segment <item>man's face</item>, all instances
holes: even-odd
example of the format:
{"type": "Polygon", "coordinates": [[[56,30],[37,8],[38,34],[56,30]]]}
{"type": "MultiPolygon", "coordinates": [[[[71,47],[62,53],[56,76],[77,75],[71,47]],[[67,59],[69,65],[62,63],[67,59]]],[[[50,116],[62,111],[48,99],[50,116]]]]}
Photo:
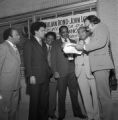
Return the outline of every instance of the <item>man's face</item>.
{"type": "Polygon", "coordinates": [[[83,40],[85,40],[87,36],[87,34],[85,30],[81,29],[79,31],[78,29],[78,34],[80,39],[83,40]]]}
{"type": "Polygon", "coordinates": [[[60,33],[61,37],[66,38],[70,37],[69,36],[69,32],[67,28],[64,27],[62,28],[60,33]]]}
{"type": "Polygon", "coordinates": [[[46,43],[49,45],[51,45],[54,40],[54,37],[52,35],[48,35],[46,39],[46,43]]]}
{"type": "Polygon", "coordinates": [[[91,21],[87,20],[85,22],[85,26],[88,27],[86,28],[92,32],[93,30],[93,24],[89,22],[91,21]]]}
{"type": "Polygon", "coordinates": [[[43,39],[45,35],[46,32],[44,27],[39,27],[41,28],[37,31],[35,31],[35,35],[40,39],[43,39]]]}
{"type": "Polygon", "coordinates": [[[12,39],[15,44],[18,44],[20,40],[20,36],[17,30],[13,30],[12,33],[12,39]]]}

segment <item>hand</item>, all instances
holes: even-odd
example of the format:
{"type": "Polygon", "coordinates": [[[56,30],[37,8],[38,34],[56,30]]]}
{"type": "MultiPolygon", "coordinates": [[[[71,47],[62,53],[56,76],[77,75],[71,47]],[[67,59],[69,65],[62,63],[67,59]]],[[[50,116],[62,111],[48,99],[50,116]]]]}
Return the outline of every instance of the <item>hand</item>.
{"type": "Polygon", "coordinates": [[[78,44],[74,47],[78,50],[81,51],[85,50],[84,49],[84,45],[78,44]]]}
{"type": "Polygon", "coordinates": [[[55,80],[56,79],[60,78],[60,76],[58,72],[55,72],[54,75],[55,80]]]}
{"type": "Polygon", "coordinates": [[[68,54],[67,57],[68,55],[68,60],[71,60],[69,61],[74,60],[73,54],[68,54]]]}
{"type": "Polygon", "coordinates": [[[36,84],[36,80],[35,76],[31,76],[30,79],[30,84],[36,84]]]}

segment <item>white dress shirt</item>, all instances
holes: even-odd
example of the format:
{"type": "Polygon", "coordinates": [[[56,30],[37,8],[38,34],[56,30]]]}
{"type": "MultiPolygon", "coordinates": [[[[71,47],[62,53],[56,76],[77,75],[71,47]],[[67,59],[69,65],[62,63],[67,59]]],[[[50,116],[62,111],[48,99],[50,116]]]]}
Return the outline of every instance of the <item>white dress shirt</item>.
{"type": "Polygon", "coordinates": [[[48,52],[49,51],[50,51],[52,46],[48,44],[46,44],[48,52]]]}
{"type": "Polygon", "coordinates": [[[42,40],[40,39],[36,36],[35,37],[38,43],[42,46],[42,40]]]}

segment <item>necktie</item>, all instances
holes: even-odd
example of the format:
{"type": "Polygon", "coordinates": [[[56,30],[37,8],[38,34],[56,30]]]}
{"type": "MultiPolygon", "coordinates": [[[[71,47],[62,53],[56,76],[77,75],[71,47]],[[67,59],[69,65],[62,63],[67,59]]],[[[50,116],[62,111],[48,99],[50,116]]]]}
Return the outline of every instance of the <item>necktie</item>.
{"type": "Polygon", "coordinates": [[[51,65],[51,46],[49,46],[48,51],[48,63],[50,67],[51,65]]]}
{"type": "Polygon", "coordinates": [[[65,42],[67,42],[67,38],[65,38],[65,42]]]}
{"type": "Polygon", "coordinates": [[[49,46],[49,51],[48,49],[49,53],[51,50],[51,46],[49,46]]]}

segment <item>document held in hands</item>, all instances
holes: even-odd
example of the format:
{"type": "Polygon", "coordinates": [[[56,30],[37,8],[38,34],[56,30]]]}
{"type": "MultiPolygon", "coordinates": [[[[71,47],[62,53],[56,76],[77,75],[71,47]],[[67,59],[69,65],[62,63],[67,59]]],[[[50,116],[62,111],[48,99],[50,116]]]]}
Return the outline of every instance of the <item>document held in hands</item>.
{"type": "Polygon", "coordinates": [[[81,54],[82,52],[83,51],[79,51],[75,48],[76,44],[74,43],[70,43],[66,42],[68,43],[64,43],[63,48],[64,53],[67,54],[81,54]]]}

